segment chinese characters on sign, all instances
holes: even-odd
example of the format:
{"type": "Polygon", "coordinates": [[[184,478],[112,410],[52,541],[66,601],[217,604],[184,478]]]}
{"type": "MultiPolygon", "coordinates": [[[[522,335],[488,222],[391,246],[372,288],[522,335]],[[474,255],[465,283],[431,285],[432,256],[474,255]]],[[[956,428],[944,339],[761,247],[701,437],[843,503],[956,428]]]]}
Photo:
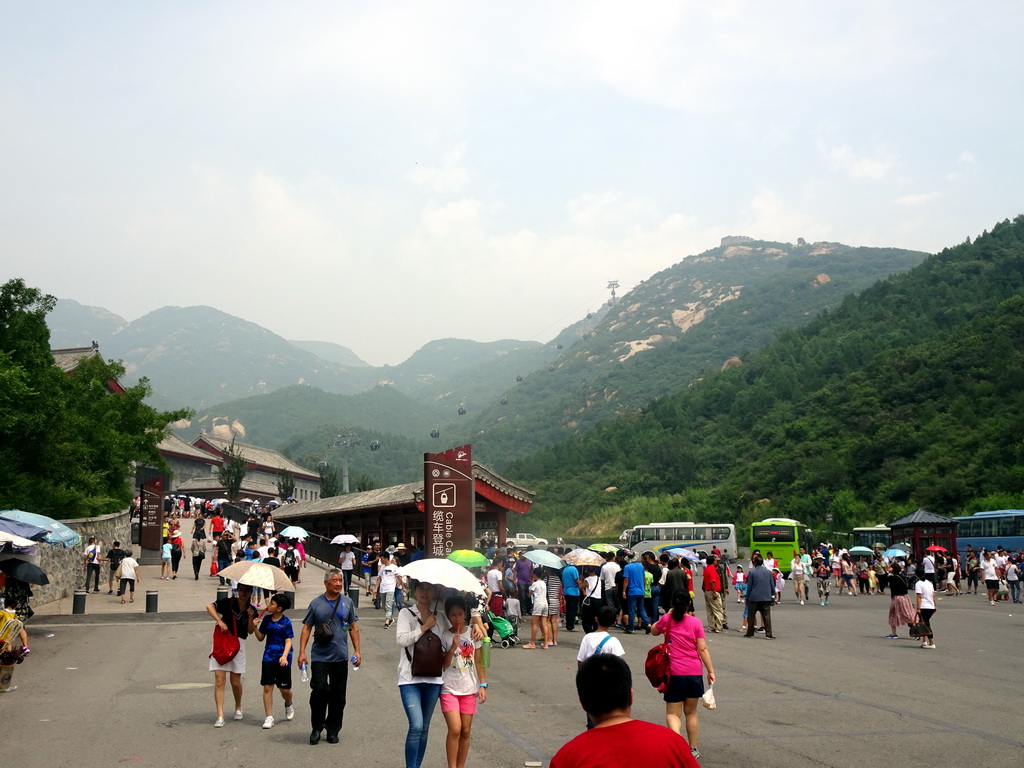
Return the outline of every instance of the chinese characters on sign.
{"type": "Polygon", "coordinates": [[[474,488],[472,472],[471,446],[467,445],[438,454],[424,454],[425,517],[427,534],[426,549],[429,557],[445,557],[455,549],[472,547],[474,543],[475,519],[474,488]]]}

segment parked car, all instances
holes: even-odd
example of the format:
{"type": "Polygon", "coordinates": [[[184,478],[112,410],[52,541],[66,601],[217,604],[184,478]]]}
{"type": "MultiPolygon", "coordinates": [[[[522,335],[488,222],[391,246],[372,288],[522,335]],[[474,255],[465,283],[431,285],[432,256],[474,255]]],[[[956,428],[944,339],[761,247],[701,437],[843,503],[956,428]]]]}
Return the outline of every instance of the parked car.
{"type": "Polygon", "coordinates": [[[546,539],[539,538],[529,533],[519,533],[510,536],[505,545],[508,548],[524,548],[529,546],[538,547],[547,547],[548,543],[546,539]]]}

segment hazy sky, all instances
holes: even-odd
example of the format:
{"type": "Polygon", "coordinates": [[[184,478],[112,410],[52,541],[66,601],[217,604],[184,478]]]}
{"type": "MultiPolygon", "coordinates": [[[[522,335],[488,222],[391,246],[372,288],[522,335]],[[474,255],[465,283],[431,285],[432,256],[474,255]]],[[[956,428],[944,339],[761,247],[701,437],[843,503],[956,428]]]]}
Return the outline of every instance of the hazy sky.
{"type": "Polygon", "coordinates": [[[256,322],[287,338],[337,341],[373,364],[398,363],[432,338],[548,339],[606,299],[608,280],[619,280],[621,291],[730,234],[939,250],[1023,211],[1024,157],[1024,3],[1016,2],[441,2],[1,2],[0,47],[0,267],[38,288],[134,319],[160,306],[207,304],[256,322]]]}

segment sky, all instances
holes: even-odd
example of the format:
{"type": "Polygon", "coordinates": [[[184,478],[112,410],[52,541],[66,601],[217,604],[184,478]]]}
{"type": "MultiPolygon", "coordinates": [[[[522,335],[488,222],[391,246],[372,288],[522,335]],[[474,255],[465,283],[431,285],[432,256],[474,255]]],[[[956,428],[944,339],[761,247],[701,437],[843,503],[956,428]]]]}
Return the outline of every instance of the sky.
{"type": "Polygon", "coordinates": [[[620,297],[642,280],[733,235],[792,242],[800,238],[935,252],[1024,212],[1024,49],[1019,40],[1024,3],[927,2],[445,2],[12,2],[0,0],[0,275],[134,320],[161,306],[211,305],[291,339],[338,342],[374,365],[400,363],[425,343],[439,338],[548,340],[608,299],[608,281],[618,281],[620,297]]]}

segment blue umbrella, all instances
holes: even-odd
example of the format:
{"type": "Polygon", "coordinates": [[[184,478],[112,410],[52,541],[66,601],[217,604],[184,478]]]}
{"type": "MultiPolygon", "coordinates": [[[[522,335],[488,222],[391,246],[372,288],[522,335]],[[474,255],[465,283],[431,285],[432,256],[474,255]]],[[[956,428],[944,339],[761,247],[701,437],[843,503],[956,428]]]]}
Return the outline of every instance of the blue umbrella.
{"type": "Polygon", "coordinates": [[[43,541],[49,532],[46,528],[19,521],[4,519],[0,518],[0,531],[2,531],[34,541],[43,541]]]}
{"type": "Polygon", "coordinates": [[[281,537],[289,539],[293,538],[298,539],[303,539],[308,538],[309,534],[305,529],[300,526],[288,526],[281,531],[279,535],[281,537]]]}
{"type": "Polygon", "coordinates": [[[889,549],[884,552],[882,556],[893,558],[906,557],[908,554],[901,549],[892,548],[894,549],[889,549]]]}
{"type": "Polygon", "coordinates": [[[34,513],[17,510],[0,511],[0,519],[12,520],[18,522],[28,523],[46,529],[48,532],[43,541],[54,546],[59,545],[68,548],[77,545],[81,542],[81,536],[77,532],[65,525],[51,518],[34,513]]]}

